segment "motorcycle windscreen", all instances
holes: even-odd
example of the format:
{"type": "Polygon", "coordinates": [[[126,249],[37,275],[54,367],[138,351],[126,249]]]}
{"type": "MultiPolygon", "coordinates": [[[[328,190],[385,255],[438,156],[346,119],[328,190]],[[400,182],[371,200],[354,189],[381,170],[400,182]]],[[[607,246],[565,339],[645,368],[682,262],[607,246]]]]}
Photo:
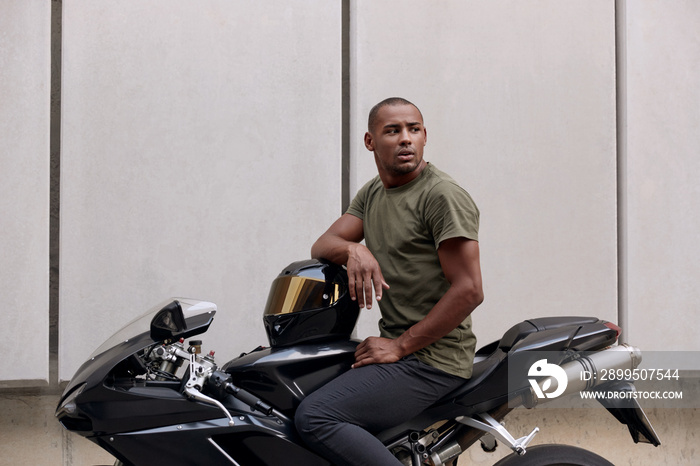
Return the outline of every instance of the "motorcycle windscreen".
{"type": "MultiPolygon", "coordinates": [[[[90,357],[92,358],[107,351],[123,342],[133,338],[138,335],[148,332],[155,317],[169,306],[180,306],[186,323],[184,326],[188,331],[184,335],[189,336],[204,332],[207,328],[216,312],[217,308],[214,303],[184,298],[174,298],[169,300],[162,302],[148,310],[147,312],[134,319],[112,335],[93,352],[90,357]]],[[[160,324],[165,325],[164,320],[160,324]]]]}
{"type": "Polygon", "coordinates": [[[273,281],[263,316],[286,314],[308,310],[319,309],[331,306],[338,301],[341,293],[339,284],[315,278],[299,276],[282,276],[273,281]]]}

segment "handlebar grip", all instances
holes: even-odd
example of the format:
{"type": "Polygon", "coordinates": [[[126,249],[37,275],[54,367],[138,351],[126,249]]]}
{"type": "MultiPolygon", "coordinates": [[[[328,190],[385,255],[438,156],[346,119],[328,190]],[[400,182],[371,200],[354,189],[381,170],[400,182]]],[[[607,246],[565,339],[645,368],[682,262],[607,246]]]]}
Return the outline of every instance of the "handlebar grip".
{"type": "Polygon", "coordinates": [[[226,391],[252,408],[268,416],[272,413],[272,407],[253,394],[235,386],[231,382],[226,385],[226,391]]]}
{"type": "Polygon", "coordinates": [[[265,403],[254,395],[228,382],[225,387],[226,391],[255,410],[257,410],[267,415],[271,415],[273,408],[265,403]]]}
{"type": "Polygon", "coordinates": [[[251,393],[236,386],[231,381],[231,377],[226,373],[219,371],[214,371],[208,380],[208,386],[214,391],[220,395],[218,395],[221,399],[225,392],[232,395],[249,406],[254,410],[260,411],[266,415],[272,414],[273,408],[251,393]]]}

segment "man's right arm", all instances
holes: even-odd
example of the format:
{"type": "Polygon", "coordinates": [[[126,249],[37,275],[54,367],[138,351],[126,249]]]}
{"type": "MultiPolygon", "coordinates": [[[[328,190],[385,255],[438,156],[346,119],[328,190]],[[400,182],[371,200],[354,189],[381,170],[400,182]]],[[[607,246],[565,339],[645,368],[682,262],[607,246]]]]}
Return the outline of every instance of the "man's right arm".
{"type": "Polygon", "coordinates": [[[343,264],[347,266],[349,291],[351,298],[358,301],[360,308],[366,306],[369,310],[372,305],[372,294],[373,288],[377,300],[381,300],[383,289],[389,288],[383,277],[378,263],[367,247],[359,243],[364,239],[363,220],[351,214],[345,214],[337,220],[330,227],[313,245],[311,251],[312,258],[325,259],[338,264],[343,264]]]}

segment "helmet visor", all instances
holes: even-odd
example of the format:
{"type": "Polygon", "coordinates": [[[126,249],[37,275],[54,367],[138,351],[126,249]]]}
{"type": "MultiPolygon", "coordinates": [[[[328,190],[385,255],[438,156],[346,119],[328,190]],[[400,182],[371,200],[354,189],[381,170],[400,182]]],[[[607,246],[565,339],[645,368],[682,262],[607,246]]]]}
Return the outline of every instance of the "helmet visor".
{"type": "Polygon", "coordinates": [[[276,315],[323,308],[333,304],[340,298],[340,285],[336,283],[330,283],[320,279],[291,275],[276,278],[273,282],[265,309],[264,315],[276,315]]]}

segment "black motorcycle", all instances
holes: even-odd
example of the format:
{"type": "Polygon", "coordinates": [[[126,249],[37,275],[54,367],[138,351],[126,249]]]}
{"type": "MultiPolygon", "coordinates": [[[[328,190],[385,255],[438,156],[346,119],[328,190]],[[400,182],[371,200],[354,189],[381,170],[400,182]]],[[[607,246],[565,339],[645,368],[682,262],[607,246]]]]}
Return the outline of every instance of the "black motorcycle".
{"type": "MultiPolygon", "coordinates": [[[[330,464],[307,448],[294,429],[295,410],[306,396],[350,368],[358,342],[350,337],[360,312],[356,303],[349,298],[344,268],[315,260],[292,263],[273,281],[263,318],[270,346],[257,348],[220,366],[215,363],[214,353],[201,354],[201,340],[186,340],[207,331],[217,310],[213,303],[177,298],[155,307],[114,334],[78,369],[61,398],[55,415],[64,427],[98,444],[117,459],[115,465],[292,465],[321,466],[330,464]]],[[[577,392],[601,390],[622,395],[599,400],[621,423],[626,424],[635,442],[661,444],[635,397],[623,396],[636,389],[631,381],[622,380],[600,383],[599,371],[634,369],[642,361],[639,349],[616,344],[620,329],[613,324],[591,317],[555,317],[526,320],[507,330],[501,339],[482,347],[476,354],[472,379],[405,424],[375,434],[404,465],[455,465],[460,454],[479,441],[484,449],[494,449],[497,441],[514,451],[497,465],[611,465],[608,461],[591,452],[568,445],[528,445],[539,429],[517,439],[499,422],[515,407],[529,407],[577,392]]]]}

